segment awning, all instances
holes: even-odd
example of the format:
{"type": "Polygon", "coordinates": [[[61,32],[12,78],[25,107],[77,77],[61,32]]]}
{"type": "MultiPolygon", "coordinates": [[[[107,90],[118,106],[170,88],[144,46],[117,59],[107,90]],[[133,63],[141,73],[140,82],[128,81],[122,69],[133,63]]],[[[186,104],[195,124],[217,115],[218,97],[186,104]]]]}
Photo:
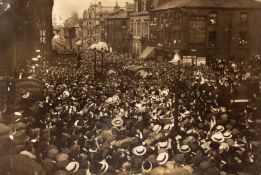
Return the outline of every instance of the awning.
{"type": "Polygon", "coordinates": [[[140,58],[145,59],[151,57],[153,57],[155,54],[155,48],[153,47],[148,47],[150,46],[146,47],[143,51],[140,56],[140,58]]]}

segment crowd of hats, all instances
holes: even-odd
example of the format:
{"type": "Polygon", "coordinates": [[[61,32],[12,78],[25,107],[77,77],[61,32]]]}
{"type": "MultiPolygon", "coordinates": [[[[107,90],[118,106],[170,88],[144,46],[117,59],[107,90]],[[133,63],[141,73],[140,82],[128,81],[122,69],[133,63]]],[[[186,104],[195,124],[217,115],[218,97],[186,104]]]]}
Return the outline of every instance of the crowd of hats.
{"type": "Polygon", "coordinates": [[[30,93],[26,93],[10,110],[2,112],[3,120],[11,129],[10,139],[14,141],[16,153],[27,157],[39,163],[48,175],[115,174],[180,174],[206,175],[227,174],[260,174],[261,153],[260,140],[260,89],[260,73],[259,64],[239,63],[223,60],[218,60],[209,67],[182,67],[179,83],[179,104],[178,129],[174,129],[175,99],[175,87],[178,83],[174,81],[176,73],[174,66],[167,63],[147,62],[141,63],[154,68],[151,78],[137,77],[123,74],[123,66],[134,64],[141,64],[126,56],[121,57],[126,57],[124,62],[114,63],[114,70],[118,76],[108,76],[106,80],[98,81],[93,76],[93,68],[91,58],[82,59],[81,68],[77,69],[70,65],[74,61],[66,58],[56,60],[52,64],[43,61],[32,75],[29,68],[24,68],[23,76],[29,75],[44,81],[45,85],[43,101],[34,102],[30,97],[30,93]],[[242,85],[253,86],[251,93],[252,103],[234,105],[230,103],[236,87],[242,85]]]}

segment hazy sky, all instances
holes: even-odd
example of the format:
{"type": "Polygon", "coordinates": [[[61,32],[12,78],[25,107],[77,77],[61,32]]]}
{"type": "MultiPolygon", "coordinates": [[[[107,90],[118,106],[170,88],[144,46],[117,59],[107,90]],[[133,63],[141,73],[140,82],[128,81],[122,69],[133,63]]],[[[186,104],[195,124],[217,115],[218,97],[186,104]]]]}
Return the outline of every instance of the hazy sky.
{"type": "MultiPolygon", "coordinates": [[[[71,14],[71,11],[77,11],[79,15],[79,17],[81,17],[84,9],[87,9],[89,5],[92,1],[93,4],[96,1],[97,4],[99,1],[99,0],[55,0],[54,1],[53,15],[54,13],[58,19],[60,15],[63,19],[67,17],[71,14]]],[[[116,1],[117,0],[100,0],[102,3],[102,5],[109,6],[114,6],[116,1]]],[[[133,2],[133,0],[118,0],[118,2],[121,7],[125,6],[125,2],[133,2]]]]}

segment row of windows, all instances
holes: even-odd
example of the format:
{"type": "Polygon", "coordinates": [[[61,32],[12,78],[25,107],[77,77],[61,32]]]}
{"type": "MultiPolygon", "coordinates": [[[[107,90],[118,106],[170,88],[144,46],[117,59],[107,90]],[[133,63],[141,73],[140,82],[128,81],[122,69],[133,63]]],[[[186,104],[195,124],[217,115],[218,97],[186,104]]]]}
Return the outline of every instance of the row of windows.
{"type": "MultiPolygon", "coordinates": [[[[214,25],[218,23],[218,13],[216,12],[211,12],[209,15],[208,22],[209,24],[213,24],[214,25]]],[[[241,12],[240,15],[240,21],[243,25],[244,24],[248,23],[248,13],[246,12],[241,12]]]]}
{"type": "MultiPolygon", "coordinates": [[[[184,18],[184,17],[181,13],[177,12],[173,12],[169,13],[165,12],[167,13],[156,14],[152,15],[151,18],[151,25],[157,25],[165,23],[166,24],[180,24],[183,22],[184,18]]],[[[208,18],[208,23],[214,25],[218,23],[218,13],[216,12],[210,12],[208,18]]],[[[240,15],[240,21],[243,25],[244,24],[248,23],[248,13],[246,12],[241,12],[240,15]]]]}
{"type": "MultiPolygon", "coordinates": [[[[248,43],[248,33],[244,31],[240,31],[242,32],[239,32],[237,36],[233,36],[231,39],[231,40],[236,42],[236,44],[237,42],[239,46],[246,46],[248,43]]],[[[208,46],[211,47],[216,47],[217,45],[217,31],[212,31],[208,33],[208,46]]]]}
{"type": "Polygon", "coordinates": [[[139,21],[135,22],[131,22],[130,25],[130,30],[133,34],[133,36],[147,36],[149,33],[149,22],[147,21],[139,21]]]}
{"type": "MultiPolygon", "coordinates": [[[[180,45],[183,39],[183,34],[185,34],[181,31],[166,31],[165,33],[163,32],[155,31],[151,31],[150,36],[150,40],[153,41],[162,41],[164,45],[175,46],[180,45]]],[[[248,43],[248,32],[242,31],[235,35],[237,36],[231,37],[231,40],[238,44],[240,46],[246,46],[248,43]]],[[[210,31],[212,32],[208,32],[208,39],[207,43],[209,47],[216,47],[217,45],[217,38],[218,32],[216,31],[210,31]]]]}
{"type": "Polygon", "coordinates": [[[163,32],[155,31],[151,31],[150,35],[149,37],[151,41],[160,41],[164,42],[160,44],[162,44],[170,46],[176,46],[180,45],[183,39],[184,32],[180,31],[169,31],[163,32]]]}

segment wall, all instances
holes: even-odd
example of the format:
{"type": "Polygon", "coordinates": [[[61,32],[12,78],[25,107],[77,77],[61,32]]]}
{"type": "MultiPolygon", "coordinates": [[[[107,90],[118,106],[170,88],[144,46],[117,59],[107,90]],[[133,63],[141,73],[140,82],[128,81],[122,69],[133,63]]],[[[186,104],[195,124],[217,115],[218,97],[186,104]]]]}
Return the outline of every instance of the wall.
{"type": "Polygon", "coordinates": [[[183,50],[187,54],[191,54],[190,51],[196,49],[196,54],[200,56],[215,57],[234,57],[238,59],[245,58],[249,57],[249,55],[256,51],[261,52],[260,44],[261,42],[261,20],[259,20],[261,16],[260,10],[248,9],[218,9],[210,8],[212,9],[200,8],[188,8],[182,11],[178,10],[171,10],[174,12],[180,12],[181,16],[181,20],[180,24],[170,24],[167,28],[166,25],[171,20],[172,16],[165,11],[155,12],[151,12],[151,29],[150,44],[158,47],[158,44],[162,44],[162,49],[166,48],[170,50],[170,51],[176,48],[183,50]],[[190,17],[206,17],[205,24],[206,22],[205,35],[206,37],[204,42],[200,43],[192,43],[189,41],[190,23],[190,17]],[[239,33],[242,32],[247,32],[247,44],[243,45],[238,44],[240,40],[239,33]],[[216,46],[209,46],[209,37],[213,31],[216,31],[216,46]],[[209,24],[209,14],[216,11],[217,15],[217,24],[209,24]],[[248,13],[248,21],[246,24],[242,24],[240,20],[240,15],[242,11],[248,13]],[[154,18],[157,18],[156,24],[154,24],[154,18]],[[163,19],[167,19],[168,21],[164,23],[163,19]],[[173,44],[174,40],[176,40],[176,44],[173,44]],[[162,16],[167,15],[167,17],[163,18],[162,16]]]}

